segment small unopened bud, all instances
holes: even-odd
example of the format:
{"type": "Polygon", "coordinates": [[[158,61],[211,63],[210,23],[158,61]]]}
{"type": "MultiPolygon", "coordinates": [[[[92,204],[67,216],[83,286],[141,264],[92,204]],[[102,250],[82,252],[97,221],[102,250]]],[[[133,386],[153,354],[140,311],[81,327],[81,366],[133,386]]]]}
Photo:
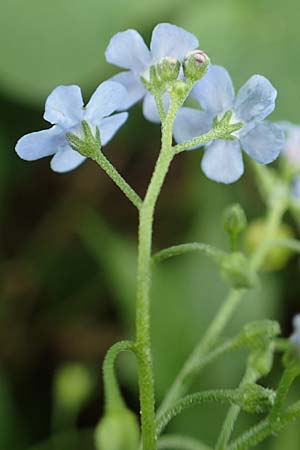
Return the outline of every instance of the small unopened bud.
{"type": "MultiPolygon", "coordinates": [[[[274,246],[269,250],[264,260],[262,265],[262,269],[266,271],[276,271],[282,269],[287,263],[293,253],[289,248],[281,246],[274,246]]],[[[259,219],[249,225],[245,234],[245,248],[248,254],[253,254],[261,244],[264,239],[265,241],[267,232],[266,225],[266,221],[259,219]]],[[[286,224],[282,223],[279,228],[273,240],[281,240],[287,238],[293,238],[294,236],[293,230],[286,224]]]]}
{"type": "Polygon", "coordinates": [[[210,64],[210,60],[206,53],[201,50],[195,50],[188,53],[184,59],[183,64],[184,74],[187,79],[195,82],[199,80],[203,77],[207,70],[210,64]]]}
{"type": "Polygon", "coordinates": [[[101,420],[95,430],[95,445],[97,450],[135,450],[138,448],[140,436],[139,427],[136,416],[129,410],[125,408],[109,411],[101,420]]]}
{"type": "Polygon", "coordinates": [[[160,61],[157,66],[157,73],[160,79],[166,82],[171,82],[177,80],[180,70],[180,63],[176,58],[170,57],[165,57],[160,60],[160,61]]]}
{"type": "Polygon", "coordinates": [[[224,213],[223,219],[224,229],[230,234],[238,235],[239,234],[245,230],[247,225],[247,220],[246,215],[242,207],[238,204],[233,204],[226,209],[224,213]]]}
{"type": "Polygon", "coordinates": [[[237,237],[246,229],[247,225],[247,220],[246,215],[242,207],[238,204],[234,204],[225,209],[223,217],[223,225],[225,230],[228,234],[230,238],[232,249],[233,251],[236,247],[237,237]]]}
{"type": "Polygon", "coordinates": [[[248,384],[238,389],[236,403],[245,411],[251,413],[262,413],[269,412],[273,406],[276,398],[276,394],[273,390],[267,389],[259,385],[255,384],[248,384]]]}
{"type": "Polygon", "coordinates": [[[277,321],[267,320],[261,320],[257,321],[251,322],[245,325],[240,335],[241,343],[249,348],[254,349],[260,349],[265,348],[268,343],[273,339],[280,334],[280,326],[277,321]]]}
{"type": "Polygon", "coordinates": [[[236,253],[227,254],[220,259],[220,264],[221,272],[226,281],[228,281],[233,287],[237,289],[244,288],[253,288],[257,283],[257,275],[250,267],[248,259],[241,253],[236,252],[236,253]]]}

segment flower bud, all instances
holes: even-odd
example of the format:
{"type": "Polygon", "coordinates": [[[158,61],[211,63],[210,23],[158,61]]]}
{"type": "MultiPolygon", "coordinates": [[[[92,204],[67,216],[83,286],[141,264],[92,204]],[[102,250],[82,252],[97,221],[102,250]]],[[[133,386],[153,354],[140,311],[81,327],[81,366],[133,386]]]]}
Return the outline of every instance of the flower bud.
{"type": "Polygon", "coordinates": [[[246,215],[242,207],[238,204],[233,204],[227,208],[224,212],[223,217],[223,225],[226,232],[230,235],[237,236],[246,229],[247,225],[247,220],[246,215]]]}
{"type": "MultiPolygon", "coordinates": [[[[281,269],[285,266],[292,255],[293,251],[285,247],[275,246],[270,249],[265,258],[262,265],[262,269],[266,271],[276,271],[281,269]]],[[[245,234],[245,248],[248,254],[253,254],[261,243],[262,241],[266,239],[266,224],[264,220],[259,219],[249,225],[245,234]]],[[[285,224],[281,224],[273,240],[279,240],[287,238],[293,238],[294,234],[292,230],[289,226],[285,224]]]]}
{"type": "Polygon", "coordinates": [[[170,57],[165,57],[160,60],[160,61],[157,66],[157,73],[160,79],[166,82],[171,82],[177,80],[180,70],[180,63],[176,58],[170,57]]]}
{"type": "Polygon", "coordinates": [[[274,338],[279,335],[281,331],[278,322],[270,320],[261,320],[257,321],[251,322],[245,325],[240,335],[240,340],[242,344],[254,350],[259,349],[265,348],[268,343],[274,338]]]}
{"type": "Polygon", "coordinates": [[[203,77],[207,70],[210,63],[209,57],[201,50],[195,50],[188,53],[184,59],[183,64],[183,68],[186,79],[195,82],[199,80],[203,77]]]}
{"type": "Polygon", "coordinates": [[[244,288],[250,288],[254,287],[257,283],[257,275],[250,267],[248,259],[241,253],[236,252],[236,253],[227,254],[222,257],[220,264],[221,272],[225,280],[229,282],[233,287],[237,289],[244,288]]]}
{"type": "Polygon", "coordinates": [[[245,411],[251,413],[262,413],[269,412],[274,404],[276,396],[276,394],[273,390],[267,389],[259,385],[255,384],[246,384],[246,385],[238,389],[237,397],[235,402],[245,411]]]}
{"type": "Polygon", "coordinates": [[[138,448],[140,436],[138,422],[136,416],[129,410],[125,408],[109,411],[102,419],[97,426],[95,432],[95,442],[97,450],[137,450],[138,448]]]}

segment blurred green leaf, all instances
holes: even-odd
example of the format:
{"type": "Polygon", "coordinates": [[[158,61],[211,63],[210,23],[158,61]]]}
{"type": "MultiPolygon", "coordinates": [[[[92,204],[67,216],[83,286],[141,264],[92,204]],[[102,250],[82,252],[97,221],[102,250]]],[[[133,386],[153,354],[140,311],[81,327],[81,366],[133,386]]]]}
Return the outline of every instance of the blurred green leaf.
{"type": "Polygon", "coordinates": [[[150,4],[134,0],[129,3],[125,0],[114,0],[105,2],[97,0],[55,0],[49,1],[27,0],[25,5],[23,0],[2,0],[1,4],[0,25],[0,87],[12,96],[30,103],[42,101],[54,87],[60,84],[79,84],[90,89],[93,84],[101,82],[111,70],[105,60],[104,51],[113,34],[124,29],[137,27],[143,31],[146,25],[151,26],[170,6],[174,7],[180,3],[176,0],[152,0],[150,4]]]}

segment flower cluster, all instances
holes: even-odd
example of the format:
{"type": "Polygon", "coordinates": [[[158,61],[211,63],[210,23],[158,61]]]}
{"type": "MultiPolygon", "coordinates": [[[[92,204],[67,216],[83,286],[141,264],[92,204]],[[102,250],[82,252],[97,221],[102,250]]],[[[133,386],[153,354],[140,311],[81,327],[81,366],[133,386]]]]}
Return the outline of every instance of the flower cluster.
{"type": "MultiPolygon", "coordinates": [[[[137,102],[143,99],[143,114],[149,121],[160,122],[162,118],[158,107],[156,93],[166,114],[170,104],[169,89],[173,82],[190,84],[186,97],[190,96],[199,102],[199,110],[180,105],[174,125],[173,133],[176,141],[180,144],[209,132],[226,114],[228,126],[238,124],[234,132],[224,133],[224,137],[214,136],[206,143],[202,164],[202,168],[207,177],[218,182],[231,183],[239,179],[244,170],[242,149],[252,158],[259,163],[268,164],[277,158],[284,144],[284,136],[281,128],[265,119],[274,109],[277,92],[270,82],[262,76],[255,75],[241,88],[236,97],[230,76],[224,68],[213,65],[208,68],[209,59],[203,51],[197,50],[198,40],[194,35],[172,24],[162,23],[154,27],[149,50],[140,34],[132,29],[117,33],[110,41],[105,53],[108,62],[127,69],[99,85],[85,108],[79,86],[58,86],[49,96],[46,102],[44,118],[53,125],[50,129],[26,135],[19,140],[16,146],[17,155],[26,160],[33,160],[52,155],[51,168],[57,172],[65,172],[74,169],[88,157],[72,146],[68,138],[70,133],[82,138],[82,122],[86,121],[93,133],[99,132],[102,146],[106,145],[127,119],[127,110],[137,102]]],[[[187,145],[186,150],[200,147],[202,143],[191,146],[187,145]]]]}

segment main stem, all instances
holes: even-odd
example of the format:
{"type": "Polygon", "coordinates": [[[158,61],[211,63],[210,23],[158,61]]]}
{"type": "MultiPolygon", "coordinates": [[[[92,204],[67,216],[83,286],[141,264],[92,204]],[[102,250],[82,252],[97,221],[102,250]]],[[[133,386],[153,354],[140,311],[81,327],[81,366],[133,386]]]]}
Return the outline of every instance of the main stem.
{"type": "Polygon", "coordinates": [[[144,200],[141,207],[139,216],[138,251],[137,284],[137,313],[136,322],[137,336],[136,345],[138,361],[138,369],[140,396],[143,450],[156,450],[157,446],[156,439],[155,404],[154,391],[154,384],[151,349],[150,324],[150,296],[152,243],[153,221],[154,209],[166,175],[174,155],[172,147],[172,134],[173,124],[178,107],[176,103],[172,101],[162,129],[162,148],[158,159],[144,200]]]}

